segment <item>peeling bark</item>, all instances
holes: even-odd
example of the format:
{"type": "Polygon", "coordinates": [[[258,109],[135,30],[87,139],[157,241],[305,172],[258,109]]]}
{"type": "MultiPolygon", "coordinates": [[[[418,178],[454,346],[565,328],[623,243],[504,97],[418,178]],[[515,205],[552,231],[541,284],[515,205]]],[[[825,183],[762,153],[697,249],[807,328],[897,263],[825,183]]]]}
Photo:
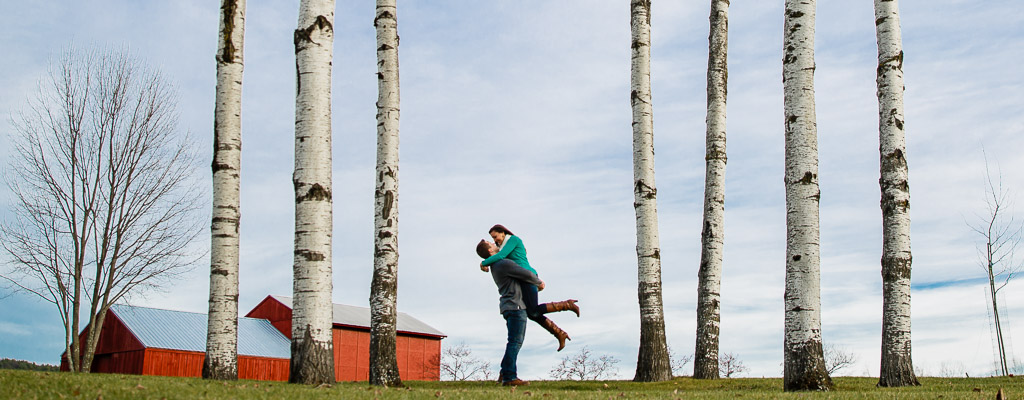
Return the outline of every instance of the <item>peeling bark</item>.
{"type": "Polygon", "coordinates": [[[785,6],[783,71],[785,126],[785,181],[787,216],[786,278],[784,301],[785,311],[784,346],[784,387],[786,391],[809,390],[830,390],[833,386],[825,366],[821,342],[819,198],[817,140],[814,89],[814,48],[815,0],[787,0],[785,6]]]}
{"type": "Polygon", "coordinates": [[[729,0],[711,0],[709,54],[707,77],[706,156],[706,170],[704,196],[704,209],[702,229],[702,248],[698,276],[697,303],[697,325],[693,377],[699,379],[719,379],[720,291],[724,237],[724,185],[727,160],[726,153],[726,115],[728,68],[727,60],[729,0]]]}
{"type": "Polygon", "coordinates": [[[883,287],[882,337],[879,387],[920,386],[913,369],[911,347],[911,300],[910,285],[912,257],[910,237],[909,192],[909,180],[908,167],[905,157],[905,144],[903,106],[903,94],[904,88],[902,67],[903,59],[898,0],[874,0],[875,11],[878,63],[876,80],[879,109],[880,186],[883,233],[881,268],[883,287]]]}
{"type": "Polygon", "coordinates": [[[662,297],[660,252],[659,247],[656,194],[654,174],[653,115],[651,99],[650,72],[650,0],[631,0],[631,95],[633,138],[634,180],[634,206],[636,215],[638,270],[638,298],[640,306],[641,333],[635,381],[664,381],[672,378],[667,348],[662,297]]]}
{"type": "Polygon", "coordinates": [[[378,80],[377,123],[377,158],[375,190],[375,203],[374,266],[370,298],[371,317],[370,326],[370,363],[369,380],[371,384],[383,386],[401,386],[397,360],[396,335],[398,275],[398,195],[400,90],[399,83],[397,12],[395,0],[377,0],[374,22],[377,38],[378,80]]]}
{"type": "Polygon", "coordinates": [[[288,380],[293,383],[316,384],[335,382],[332,331],[333,322],[332,279],[332,239],[333,217],[332,213],[331,96],[331,70],[333,54],[333,25],[335,4],[333,0],[302,0],[300,3],[298,25],[294,35],[297,75],[295,130],[295,167],[293,178],[296,202],[295,211],[295,241],[294,260],[291,376],[288,380]]]}

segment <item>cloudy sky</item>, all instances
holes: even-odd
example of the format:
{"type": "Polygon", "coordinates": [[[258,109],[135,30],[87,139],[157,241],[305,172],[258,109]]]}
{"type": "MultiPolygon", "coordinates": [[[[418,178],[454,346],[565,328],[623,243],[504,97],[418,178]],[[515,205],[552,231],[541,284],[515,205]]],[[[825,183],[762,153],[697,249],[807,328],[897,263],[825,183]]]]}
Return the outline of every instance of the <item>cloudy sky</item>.
{"type": "MultiPolygon", "coordinates": [[[[544,378],[561,357],[585,347],[619,358],[619,378],[632,379],[639,339],[629,97],[629,9],[627,1],[494,1],[400,1],[399,20],[402,95],[399,308],[448,334],[445,345],[464,343],[497,369],[505,338],[491,277],[479,271],[472,247],[493,223],[503,223],[524,239],[532,263],[548,285],[540,300],[580,299],[582,318],[561,314],[553,317],[574,339],[561,354],[548,334],[531,324],[519,364],[523,378],[544,378]]],[[[1024,74],[1024,15],[1017,0],[991,0],[983,7],[965,0],[904,1],[901,11],[905,57],[907,146],[912,200],[914,362],[919,372],[989,374],[994,365],[983,278],[976,251],[978,237],[966,226],[984,212],[984,148],[1015,199],[1024,184],[1024,74]]],[[[871,1],[821,1],[817,16],[816,88],[820,167],[823,340],[856,355],[857,363],[842,374],[876,375],[879,370],[881,301],[877,110],[874,84],[876,57],[871,1]]],[[[785,234],[781,62],[783,1],[739,1],[730,10],[728,147],[721,351],[735,354],[749,369],[745,376],[781,376],[785,234]]],[[[180,131],[191,133],[204,160],[210,159],[218,8],[216,0],[30,2],[2,0],[0,14],[0,159],[9,160],[10,115],[23,107],[53,57],[67,47],[124,47],[172,79],[179,91],[180,131]]],[[[667,335],[675,354],[693,353],[704,165],[705,75],[709,2],[660,1],[653,4],[653,81],[657,186],[667,335]]],[[[247,11],[243,112],[241,308],[243,315],[268,294],[291,294],[293,195],[290,180],[293,164],[295,2],[251,2],[247,11]]],[[[372,2],[337,2],[333,92],[334,184],[334,302],[367,306],[371,274],[376,82],[372,2]]],[[[0,286],[0,357],[56,364],[63,347],[62,327],[52,305],[0,286]]],[[[202,262],[178,283],[130,299],[132,304],[205,313],[209,270],[202,262]]],[[[1009,338],[1019,341],[1017,356],[1024,359],[1024,288],[1017,280],[1004,289],[1009,338]]],[[[2,217],[10,216],[11,192],[1,188],[2,217]]],[[[195,175],[209,188],[208,168],[198,168],[195,175]]],[[[208,247],[206,235],[196,245],[208,247]]]]}

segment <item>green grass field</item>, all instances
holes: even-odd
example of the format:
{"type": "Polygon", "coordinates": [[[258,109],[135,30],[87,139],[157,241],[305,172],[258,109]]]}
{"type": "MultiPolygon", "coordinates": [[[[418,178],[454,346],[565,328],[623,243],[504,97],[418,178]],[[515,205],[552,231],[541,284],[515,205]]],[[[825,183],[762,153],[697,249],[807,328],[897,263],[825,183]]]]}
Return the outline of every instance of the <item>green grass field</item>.
{"type": "Polygon", "coordinates": [[[922,387],[891,389],[876,389],[874,378],[835,378],[836,391],[824,393],[783,393],[780,378],[749,378],[702,381],[684,377],[657,383],[637,383],[626,381],[537,381],[528,386],[513,389],[488,382],[407,382],[405,388],[380,388],[361,383],[343,383],[321,388],[283,383],[250,381],[225,382],[207,381],[196,378],[180,378],[103,374],[79,374],[9,370],[0,370],[0,398],[27,399],[325,399],[527,399],[732,399],[736,398],[769,399],[823,398],[828,399],[995,399],[997,391],[1002,388],[1008,399],[1024,399],[1024,377],[978,378],[921,378],[922,387]]]}

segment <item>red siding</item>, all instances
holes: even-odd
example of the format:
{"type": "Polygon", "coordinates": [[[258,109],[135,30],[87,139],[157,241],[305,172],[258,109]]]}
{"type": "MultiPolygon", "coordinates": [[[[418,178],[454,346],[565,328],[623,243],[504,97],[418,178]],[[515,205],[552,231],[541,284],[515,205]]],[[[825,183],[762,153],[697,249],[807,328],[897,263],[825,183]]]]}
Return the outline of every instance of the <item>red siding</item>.
{"type": "Polygon", "coordinates": [[[281,359],[247,356],[238,356],[238,365],[239,379],[288,381],[290,361],[289,359],[281,359]]]}
{"type": "MultiPolygon", "coordinates": [[[[141,352],[144,348],[142,344],[113,312],[108,311],[98,339],[96,349],[94,353],[94,361],[90,371],[95,372],[123,373],[128,374],[141,374],[141,352]]],[[[83,349],[87,338],[88,326],[78,336],[83,349]]],[[[62,353],[61,371],[69,371],[66,359],[67,355],[62,353]]]]}
{"type": "MultiPolygon", "coordinates": [[[[400,377],[404,380],[439,380],[441,337],[403,332],[397,332],[396,347],[400,377]]],[[[334,324],[332,337],[334,350],[336,380],[341,381],[367,381],[369,377],[369,327],[363,327],[334,324]]],[[[246,315],[246,317],[267,319],[290,340],[292,310],[270,296],[268,296],[246,315]]]]}
{"type": "Polygon", "coordinates": [[[205,355],[203,353],[173,350],[149,348],[145,350],[145,359],[143,365],[143,375],[171,376],[188,377],[201,377],[202,367],[205,355]]]}
{"type": "Polygon", "coordinates": [[[270,296],[268,296],[246,315],[246,317],[267,319],[276,328],[284,335],[291,340],[291,330],[292,310],[270,296]]]}
{"type": "MultiPolygon", "coordinates": [[[[151,348],[145,348],[111,311],[104,322],[91,372],[196,377],[200,377],[205,353],[151,348]]],[[[402,380],[439,380],[440,337],[399,332],[396,339],[399,373],[402,380]]],[[[335,361],[335,373],[337,381],[367,381],[369,376],[369,328],[337,325],[333,329],[333,341],[335,361]]],[[[290,360],[239,355],[239,379],[287,381],[290,360]]],[[[285,336],[290,338],[292,310],[269,296],[245,316],[266,319],[285,336]]],[[[61,370],[67,370],[66,360],[62,360],[61,370]]]]}

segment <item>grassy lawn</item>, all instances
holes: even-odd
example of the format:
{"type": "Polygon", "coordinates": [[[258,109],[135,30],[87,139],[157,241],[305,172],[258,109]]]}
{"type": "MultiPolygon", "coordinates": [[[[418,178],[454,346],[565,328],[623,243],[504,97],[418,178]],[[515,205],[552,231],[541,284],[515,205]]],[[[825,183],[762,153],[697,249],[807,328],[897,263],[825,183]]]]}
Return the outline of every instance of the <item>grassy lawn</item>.
{"type": "Polygon", "coordinates": [[[31,399],[165,399],[432,399],[520,399],[533,398],[556,399],[733,399],[739,397],[759,399],[795,398],[861,399],[994,399],[1000,387],[1009,399],[1024,399],[1024,377],[988,378],[923,378],[921,387],[893,389],[875,389],[875,378],[835,378],[836,390],[828,393],[783,393],[781,378],[749,378],[702,381],[686,378],[656,383],[637,383],[626,381],[537,381],[530,385],[513,389],[488,382],[407,382],[406,388],[380,388],[361,383],[343,383],[321,388],[273,382],[241,381],[227,383],[207,381],[196,378],[180,378],[103,374],[79,374],[9,370],[0,370],[0,398],[31,399]]]}

